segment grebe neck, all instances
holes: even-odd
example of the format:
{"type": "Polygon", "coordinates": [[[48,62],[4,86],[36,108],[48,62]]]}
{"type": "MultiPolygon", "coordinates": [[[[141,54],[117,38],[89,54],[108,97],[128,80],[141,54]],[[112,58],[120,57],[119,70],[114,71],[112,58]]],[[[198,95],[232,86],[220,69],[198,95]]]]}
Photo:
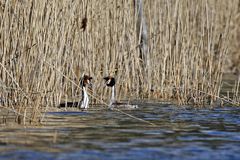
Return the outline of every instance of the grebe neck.
{"type": "Polygon", "coordinates": [[[113,104],[114,102],[115,104],[115,86],[113,86],[112,89],[112,93],[110,103],[110,108],[113,104]]]}
{"type": "Polygon", "coordinates": [[[86,88],[83,86],[82,89],[83,96],[81,106],[81,108],[88,108],[88,106],[89,100],[86,88]]]}

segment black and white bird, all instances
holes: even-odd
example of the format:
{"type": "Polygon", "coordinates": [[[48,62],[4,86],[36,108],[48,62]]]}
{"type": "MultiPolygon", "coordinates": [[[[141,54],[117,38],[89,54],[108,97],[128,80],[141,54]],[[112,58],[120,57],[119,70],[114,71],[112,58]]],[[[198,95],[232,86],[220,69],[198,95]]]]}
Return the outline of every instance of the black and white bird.
{"type": "Polygon", "coordinates": [[[127,103],[117,102],[115,99],[115,86],[116,82],[114,77],[109,76],[102,78],[105,80],[105,84],[106,86],[111,88],[112,91],[111,96],[110,102],[109,105],[109,109],[113,109],[114,107],[128,109],[137,109],[138,107],[138,105],[135,105],[127,103]]]}

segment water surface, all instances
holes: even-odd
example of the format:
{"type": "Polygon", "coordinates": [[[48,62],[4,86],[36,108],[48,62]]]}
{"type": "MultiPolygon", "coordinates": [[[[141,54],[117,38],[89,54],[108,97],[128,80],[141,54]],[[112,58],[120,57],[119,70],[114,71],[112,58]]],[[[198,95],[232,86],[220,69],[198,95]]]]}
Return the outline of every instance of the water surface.
{"type": "Polygon", "coordinates": [[[112,159],[118,160],[123,159],[137,159],[141,160],[152,159],[182,159],[186,160],[191,159],[240,159],[240,108],[231,107],[210,109],[203,108],[193,109],[187,106],[181,107],[168,104],[152,103],[141,103],[138,110],[125,111],[130,114],[153,123],[157,126],[153,126],[122,114],[115,111],[104,110],[96,110],[73,112],[52,112],[45,115],[46,126],[34,127],[10,126],[1,128],[0,137],[0,159],[58,159],[62,160],[67,159],[77,159],[88,160],[101,159],[105,160],[112,159]]]}

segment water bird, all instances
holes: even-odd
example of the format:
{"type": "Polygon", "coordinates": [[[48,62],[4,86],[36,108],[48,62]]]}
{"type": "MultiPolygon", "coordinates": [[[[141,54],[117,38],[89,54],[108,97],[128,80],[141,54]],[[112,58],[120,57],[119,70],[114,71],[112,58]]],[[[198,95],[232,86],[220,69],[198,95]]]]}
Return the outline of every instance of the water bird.
{"type": "Polygon", "coordinates": [[[112,91],[111,96],[110,102],[109,105],[109,109],[113,109],[114,107],[128,109],[137,109],[138,107],[138,105],[128,104],[130,103],[117,102],[115,99],[115,86],[116,82],[114,77],[109,76],[102,78],[105,80],[105,84],[106,86],[111,88],[112,91]]]}
{"type": "Polygon", "coordinates": [[[80,85],[82,88],[82,97],[81,104],[80,108],[84,108],[85,109],[89,108],[88,103],[89,105],[89,99],[87,90],[87,86],[92,84],[91,82],[92,78],[91,76],[85,75],[84,75],[80,81],[80,85]]]}
{"type": "Polygon", "coordinates": [[[90,107],[88,107],[89,101],[88,93],[87,91],[88,85],[92,86],[91,79],[92,81],[92,77],[87,75],[83,75],[80,80],[80,86],[82,90],[82,97],[80,103],[79,101],[71,102],[67,102],[59,103],[61,104],[57,107],[60,108],[65,107],[63,108],[70,107],[76,107],[86,109],[90,107]]]}

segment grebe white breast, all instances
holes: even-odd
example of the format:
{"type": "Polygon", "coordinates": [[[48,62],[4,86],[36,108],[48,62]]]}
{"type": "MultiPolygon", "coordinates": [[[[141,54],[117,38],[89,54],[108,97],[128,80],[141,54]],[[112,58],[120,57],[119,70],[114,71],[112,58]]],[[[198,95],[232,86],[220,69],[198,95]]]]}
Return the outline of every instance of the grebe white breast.
{"type": "Polygon", "coordinates": [[[116,107],[118,108],[127,109],[137,109],[138,107],[138,105],[135,105],[127,103],[117,102],[115,99],[115,84],[116,82],[114,77],[108,76],[103,78],[105,81],[106,86],[111,88],[112,91],[111,96],[110,102],[109,105],[109,109],[112,109],[116,107]]]}
{"type": "Polygon", "coordinates": [[[92,77],[88,76],[89,75],[84,75],[81,79],[80,84],[82,88],[82,97],[81,104],[80,108],[84,108],[85,109],[89,108],[89,99],[87,90],[87,86],[90,85],[91,85],[91,83],[92,77]]]}

